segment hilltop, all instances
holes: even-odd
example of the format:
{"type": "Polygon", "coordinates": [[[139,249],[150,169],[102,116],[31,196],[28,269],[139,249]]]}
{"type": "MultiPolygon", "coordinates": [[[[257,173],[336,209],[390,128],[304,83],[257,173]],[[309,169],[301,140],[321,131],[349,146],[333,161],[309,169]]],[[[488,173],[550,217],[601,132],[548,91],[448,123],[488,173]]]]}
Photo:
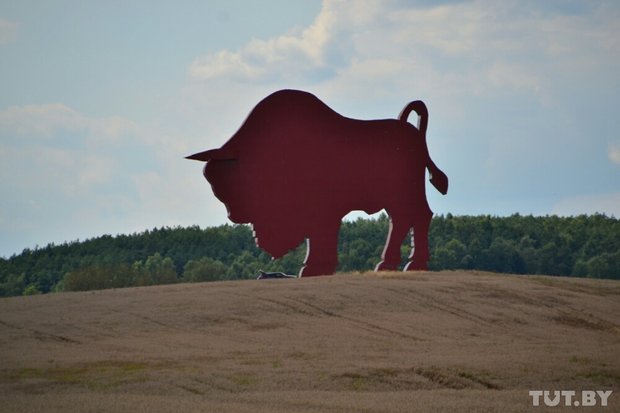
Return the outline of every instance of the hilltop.
{"type": "MultiPolygon", "coordinates": [[[[530,390],[620,389],[620,281],[447,271],[414,273],[368,273],[292,280],[230,281],[64,293],[0,299],[0,402],[3,411],[80,411],[183,412],[198,411],[239,412],[331,412],[474,411],[521,412],[531,408],[530,390]]],[[[605,411],[620,411],[620,396],[613,394],[605,411]]]]}

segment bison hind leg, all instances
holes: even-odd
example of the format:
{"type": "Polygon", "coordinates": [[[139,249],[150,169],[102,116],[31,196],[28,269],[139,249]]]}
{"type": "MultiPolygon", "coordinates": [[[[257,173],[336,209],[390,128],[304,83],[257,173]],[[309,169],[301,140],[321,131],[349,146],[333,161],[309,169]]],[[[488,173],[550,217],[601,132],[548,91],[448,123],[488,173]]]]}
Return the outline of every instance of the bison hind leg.
{"type": "Polygon", "coordinates": [[[323,275],[330,275],[334,273],[338,264],[338,235],[340,227],[340,219],[333,222],[322,222],[318,225],[314,225],[307,242],[307,252],[304,264],[300,271],[299,276],[303,277],[323,275]]]}
{"type": "Polygon", "coordinates": [[[387,211],[390,217],[389,229],[384,249],[382,255],[382,261],[377,264],[374,271],[396,271],[400,265],[401,259],[401,245],[407,233],[411,227],[411,221],[404,212],[387,211]]]}
{"type": "Polygon", "coordinates": [[[425,201],[423,207],[416,211],[414,218],[412,238],[412,252],[406,265],[403,271],[413,271],[428,270],[428,262],[430,258],[428,240],[429,228],[433,214],[425,201]]]}

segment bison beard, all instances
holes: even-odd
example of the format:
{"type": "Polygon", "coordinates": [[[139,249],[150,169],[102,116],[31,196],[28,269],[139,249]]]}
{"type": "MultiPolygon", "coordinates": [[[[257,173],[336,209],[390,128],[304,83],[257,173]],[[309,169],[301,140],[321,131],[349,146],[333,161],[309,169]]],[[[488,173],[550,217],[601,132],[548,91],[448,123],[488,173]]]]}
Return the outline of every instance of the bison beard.
{"type": "Polygon", "coordinates": [[[432,214],[425,195],[425,173],[428,168],[432,184],[443,194],[447,194],[448,178],[431,160],[426,144],[427,110],[423,102],[415,101],[408,104],[397,119],[373,120],[367,121],[342,117],[309,92],[282,89],[263,99],[252,111],[239,130],[220,148],[194,154],[186,158],[207,162],[203,171],[216,197],[225,203],[231,222],[253,224],[257,244],[277,259],[307,239],[308,251],[299,276],[329,275],[334,273],[338,262],[337,255],[338,234],[342,217],[354,210],[362,210],[370,214],[384,209],[390,217],[390,228],[381,261],[375,270],[396,270],[400,263],[400,245],[408,232],[412,231],[412,252],[404,270],[426,270],[429,261],[428,232],[432,214]],[[417,129],[406,121],[412,110],[420,116],[417,129]]]}

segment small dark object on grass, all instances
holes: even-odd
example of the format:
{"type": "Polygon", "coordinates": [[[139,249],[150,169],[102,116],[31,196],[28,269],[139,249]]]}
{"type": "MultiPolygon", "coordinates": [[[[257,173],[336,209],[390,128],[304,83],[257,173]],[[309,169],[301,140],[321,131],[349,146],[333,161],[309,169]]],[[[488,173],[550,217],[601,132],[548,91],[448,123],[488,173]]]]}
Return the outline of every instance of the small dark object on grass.
{"type": "Polygon", "coordinates": [[[293,275],[289,275],[282,272],[265,272],[261,270],[259,270],[260,274],[257,278],[258,280],[263,279],[268,279],[289,278],[298,278],[297,276],[293,275]]]}

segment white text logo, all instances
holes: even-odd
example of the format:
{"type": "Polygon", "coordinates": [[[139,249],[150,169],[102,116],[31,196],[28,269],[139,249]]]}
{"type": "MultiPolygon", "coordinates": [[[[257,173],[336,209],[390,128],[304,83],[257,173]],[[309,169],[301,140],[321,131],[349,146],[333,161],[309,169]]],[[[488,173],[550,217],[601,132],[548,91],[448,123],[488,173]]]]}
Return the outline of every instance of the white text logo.
{"type": "Polygon", "coordinates": [[[538,406],[543,405],[551,407],[563,405],[564,406],[583,406],[588,407],[600,405],[601,406],[607,406],[609,396],[612,394],[612,390],[603,391],[599,390],[583,390],[579,395],[576,391],[570,390],[558,390],[552,391],[544,390],[530,390],[529,394],[532,398],[532,402],[533,406],[538,406]]]}

